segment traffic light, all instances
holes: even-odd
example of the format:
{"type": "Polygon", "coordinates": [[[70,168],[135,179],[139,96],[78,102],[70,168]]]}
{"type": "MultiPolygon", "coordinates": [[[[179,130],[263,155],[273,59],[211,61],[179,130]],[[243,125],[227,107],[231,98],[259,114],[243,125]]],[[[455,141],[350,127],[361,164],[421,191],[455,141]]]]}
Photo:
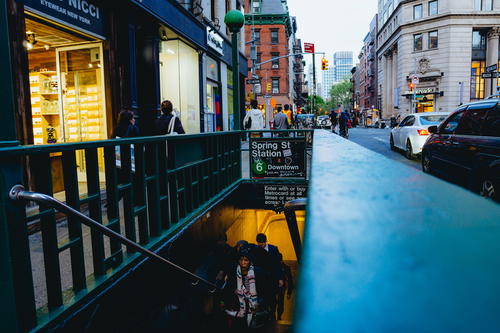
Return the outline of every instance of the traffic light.
{"type": "Polygon", "coordinates": [[[323,57],[321,61],[322,63],[322,70],[328,70],[328,61],[327,59],[323,57]]]}
{"type": "Polygon", "coordinates": [[[408,86],[410,91],[413,91],[414,87],[414,85],[411,81],[408,86]]]}
{"type": "Polygon", "coordinates": [[[271,83],[267,83],[266,86],[266,92],[271,92],[271,83]]]}

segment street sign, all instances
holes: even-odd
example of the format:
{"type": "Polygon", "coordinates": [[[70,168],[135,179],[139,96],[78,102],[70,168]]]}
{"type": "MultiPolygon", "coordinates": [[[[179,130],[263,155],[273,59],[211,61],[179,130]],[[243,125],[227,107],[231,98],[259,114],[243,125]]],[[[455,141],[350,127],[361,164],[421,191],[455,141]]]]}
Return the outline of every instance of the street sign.
{"type": "Polygon", "coordinates": [[[491,72],[489,73],[484,73],[480,76],[484,79],[492,79],[497,78],[499,77],[499,73],[497,72],[491,72]]]}
{"type": "Polygon", "coordinates": [[[246,82],[248,84],[260,84],[261,80],[259,79],[254,78],[252,79],[247,79],[246,82]]]}
{"type": "Polygon", "coordinates": [[[498,66],[499,65],[496,64],[486,67],[485,72],[489,73],[494,72],[498,70],[498,66]]]}
{"type": "Polygon", "coordinates": [[[315,45],[312,43],[304,43],[304,52],[307,53],[314,53],[315,51],[315,45]]]}

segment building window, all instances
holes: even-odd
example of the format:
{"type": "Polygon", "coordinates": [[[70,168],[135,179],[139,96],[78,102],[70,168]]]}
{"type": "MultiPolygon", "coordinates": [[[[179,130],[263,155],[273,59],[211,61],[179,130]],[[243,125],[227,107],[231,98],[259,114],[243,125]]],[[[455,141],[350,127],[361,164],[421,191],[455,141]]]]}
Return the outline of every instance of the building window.
{"type": "Polygon", "coordinates": [[[423,14],[423,8],[422,4],[418,5],[415,5],[413,8],[413,19],[418,19],[422,18],[423,14]]]}
{"type": "Polygon", "coordinates": [[[428,15],[430,16],[439,14],[438,13],[438,1],[436,0],[434,1],[430,1],[428,4],[428,15]]]}
{"type": "Polygon", "coordinates": [[[279,59],[274,59],[280,56],[280,54],[278,53],[271,53],[271,58],[273,59],[272,64],[272,69],[279,69],[279,59]]]}
{"type": "Polygon", "coordinates": [[[475,10],[486,11],[492,11],[493,9],[493,0],[474,0],[474,8],[475,10]]]}
{"type": "Polygon", "coordinates": [[[428,33],[428,48],[430,49],[434,49],[438,47],[438,31],[432,31],[428,33]]]}
{"type": "Polygon", "coordinates": [[[262,55],[261,53],[257,53],[256,62],[255,68],[258,70],[262,69],[261,68],[261,66],[256,64],[260,64],[262,61],[262,55]]]}
{"type": "Polygon", "coordinates": [[[473,30],[472,48],[475,49],[480,49],[485,50],[486,48],[486,33],[485,31],[475,30],[474,32],[473,30]]]}
{"type": "Polygon", "coordinates": [[[279,88],[280,83],[280,79],[278,78],[272,78],[272,93],[275,94],[279,94],[280,90],[280,86],[279,88]]]}
{"type": "Polygon", "coordinates": [[[421,34],[417,34],[415,35],[414,36],[414,51],[422,51],[423,47],[423,35],[421,34]]]}
{"type": "MultiPolygon", "coordinates": [[[[160,42],[160,52],[159,56],[160,64],[160,94],[161,100],[170,100],[173,104],[182,123],[187,133],[200,133],[200,113],[194,111],[199,104],[199,89],[195,89],[191,92],[191,85],[198,87],[200,83],[199,66],[199,56],[196,50],[179,40],[170,40],[160,42]]],[[[207,58],[206,66],[209,71],[207,75],[214,75],[217,80],[218,76],[217,62],[207,58]]]]}
{"type": "Polygon", "coordinates": [[[261,30],[259,29],[255,29],[254,32],[254,39],[256,44],[261,44],[261,30]]]}
{"type": "Polygon", "coordinates": [[[272,29],[271,32],[271,44],[278,44],[279,42],[278,33],[278,29],[272,29]]]}
{"type": "Polygon", "coordinates": [[[260,13],[261,11],[261,1],[259,0],[254,0],[252,3],[252,13],[260,13]]]}

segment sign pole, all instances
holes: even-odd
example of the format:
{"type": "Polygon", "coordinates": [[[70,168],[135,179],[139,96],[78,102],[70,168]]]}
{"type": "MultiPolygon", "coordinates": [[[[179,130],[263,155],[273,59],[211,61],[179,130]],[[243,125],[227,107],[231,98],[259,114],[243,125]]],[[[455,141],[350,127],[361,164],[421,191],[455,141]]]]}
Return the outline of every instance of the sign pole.
{"type": "Polygon", "coordinates": [[[317,88],[316,81],[316,70],[315,59],[315,55],[314,52],[312,55],[313,59],[313,93],[312,104],[312,108],[313,114],[315,113],[316,101],[316,86],[317,88]]]}

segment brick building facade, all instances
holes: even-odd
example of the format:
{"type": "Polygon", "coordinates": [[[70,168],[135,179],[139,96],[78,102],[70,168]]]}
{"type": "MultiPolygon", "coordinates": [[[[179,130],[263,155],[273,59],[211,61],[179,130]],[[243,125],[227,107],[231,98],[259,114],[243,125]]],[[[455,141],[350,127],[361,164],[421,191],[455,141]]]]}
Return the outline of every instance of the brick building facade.
{"type": "Polygon", "coordinates": [[[245,41],[256,41],[246,45],[245,53],[249,61],[249,79],[254,74],[261,80],[260,84],[246,86],[247,100],[254,96],[261,105],[267,110],[268,118],[272,118],[272,105],[281,106],[294,104],[294,94],[291,76],[291,68],[293,72],[293,58],[283,58],[257,66],[252,70],[255,64],[261,63],[278,57],[285,56],[291,53],[291,40],[295,41],[295,30],[285,2],[278,0],[245,0],[245,7],[246,20],[245,29],[245,41]],[[252,58],[252,50],[254,46],[256,57],[252,58]]]}

